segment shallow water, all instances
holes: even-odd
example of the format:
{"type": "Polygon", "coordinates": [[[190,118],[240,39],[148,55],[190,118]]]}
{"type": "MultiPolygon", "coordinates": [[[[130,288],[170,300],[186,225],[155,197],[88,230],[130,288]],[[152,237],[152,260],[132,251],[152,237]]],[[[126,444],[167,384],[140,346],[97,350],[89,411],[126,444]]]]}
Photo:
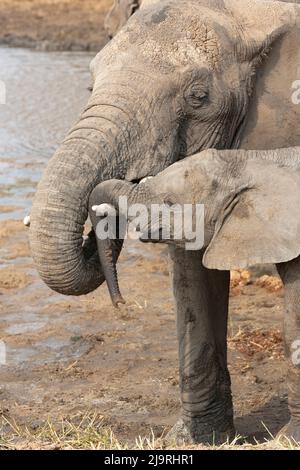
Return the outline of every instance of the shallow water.
{"type": "MultiPolygon", "coordinates": [[[[7,267],[11,269],[11,281],[5,289],[0,288],[0,339],[5,338],[7,358],[7,365],[12,366],[23,364],[49,363],[76,358],[86,353],[91,346],[90,339],[75,342],[71,339],[73,335],[81,337],[83,331],[87,334],[92,334],[98,327],[100,331],[106,331],[109,327],[110,321],[88,322],[90,300],[64,297],[49,290],[39,278],[33,266],[30,255],[23,246],[27,239],[27,229],[21,224],[17,232],[8,236],[14,223],[13,219],[21,220],[29,213],[36,186],[49,159],[58,147],[72,125],[76,122],[90,95],[88,88],[91,82],[89,64],[93,56],[87,53],[39,52],[23,49],[10,49],[0,48],[0,84],[5,83],[7,95],[6,104],[0,104],[0,217],[1,227],[8,235],[2,236],[0,246],[0,272],[7,267]],[[15,283],[20,275],[30,277],[25,285],[17,287],[15,283]]],[[[139,256],[150,260],[152,256],[151,247],[132,242],[127,242],[125,251],[126,255],[122,262],[134,276],[134,264],[139,256]]],[[[101,289],[108,300],[106,285],[101,289]]],[[[125,287],[127,275],[121,277],[125,287]]],[[[8,274],[3,274],[2,281],[8,274]]]]}
{"type": "Polygon", "coordinates": [[[46,163],[66,134],[69,128],[75,123],[89,96],[88,87],[90,83],[89,64],[93,56],[87,53],[59,52],[48,53],[44,52],[37,52],[25,49],[0,48],[0,81],[4,83],[6,88],[6,104],[0,104],[0,219],[21,218],[29,211],[34,190],[46,163]]]}

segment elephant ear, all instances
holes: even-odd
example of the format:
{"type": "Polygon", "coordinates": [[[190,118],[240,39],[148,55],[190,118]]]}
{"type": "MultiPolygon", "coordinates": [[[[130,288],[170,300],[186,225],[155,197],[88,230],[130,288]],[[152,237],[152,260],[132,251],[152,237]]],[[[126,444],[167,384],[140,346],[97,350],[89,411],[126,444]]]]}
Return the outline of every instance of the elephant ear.
{"type": "Polygon", "coordinates": [[[253,89],[244,129],[238,147],[245,149],[268,149],[289,147],[299,145],[300,139],[300,128],[299,124],[300,114],[299,98],[300,46],[300,6],[292,3],[272,2],[259,0],[249,9],[245,8],[244,2],[235,2],[235,8],[239,9],[240,20],[247,39],[246,44],[250,45],[248,52],[253,51],[252,62],[256,71],[255,85],[253,89]]]}
{"type": "Polygon", "coordinates": [[[215,234],[204,255],[203,263],[206,267],[211,269],[228,270],[247,267],[251,265],[286,262],[299,256],[300,252],[300,171],[294,168],[289,168],[264,162],[254,164],[252,175],[255,174],[254,181],[250,183],[232,198],[229,210],[217,221],[215,234]]]}

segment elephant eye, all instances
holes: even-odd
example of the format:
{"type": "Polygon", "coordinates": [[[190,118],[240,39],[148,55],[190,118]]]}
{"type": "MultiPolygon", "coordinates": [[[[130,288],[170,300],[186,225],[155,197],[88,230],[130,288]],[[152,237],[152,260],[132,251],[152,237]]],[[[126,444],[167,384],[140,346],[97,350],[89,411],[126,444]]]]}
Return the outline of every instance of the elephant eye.
{"type": "Polygon", "coordinates": [[[207,100],[209,92],[208,93],[208,88],[204,85],[197,85],[199,86],[195,86],[191,87],[186,97],[188,102],[194,107],[196,108],[202,106],[205,101],[207,100]]]}
{"type": "Polygon", "coordinates": [[[171,207],[179,203],[178,202],[177,198],[178,199],[175,194],[171,193],[167,193],[169,194],[164,194],[163,198],[163,202],[167,207],[171,207]]]}
{"type": "Polygon", "coordinates": [[[133,15],[139,8],[139,4],[138,2],[134,2],[131,7],[131,15],[133,15]]]}

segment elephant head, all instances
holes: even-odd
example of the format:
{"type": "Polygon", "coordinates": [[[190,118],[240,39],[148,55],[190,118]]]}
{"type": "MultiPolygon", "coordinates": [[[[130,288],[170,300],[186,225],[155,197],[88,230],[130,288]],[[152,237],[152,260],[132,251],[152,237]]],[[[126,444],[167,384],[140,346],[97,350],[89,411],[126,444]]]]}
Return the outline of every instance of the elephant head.
{"type": "Polygon", "coordinates": [[[141,0],[115,0],[113,5],[107,15],[105,19],[104,26],[110,39],[114,37],[121,28],[125,25],[128,20],[132,15],[139,7],[141,3],[141,0]]]}
{"type": "MultiPolygon", "coordinates": [[[[115,306],[124,302],[119,289],[116,267],[115,245],[117,240],[110,239],[107,232],[100,233],[98,224],[109,225],[118,216],[130,221],[130,211],[136,204],[136,211],[139,215],[135,222],[139,229],[138,237],[141,241],[148,242],[158,241],[170,244],[185,245],[188,250],[191,245],[190,235],[199,236],[198,230],[205,230],[200,238],[204,243],[196,249],[205,248],[203,263],[207,268],[223,270],[242,268],[257,264],[282,263],[297,258],[300,253],[300,218],[298,212],[300,205],[300,147],[270,151],[207,150],[172,165],[155,177],[141,184],[133,184],[122,181],[112,180],[99,184],[92,193],[90,199],[90,214],[97,237],[98,250],[112,300],[115,306]],[[204,223],[196,226],[197,208],[201,204],[205,209],[204,223]],[[188,203],[191,208],[189,220],[183,209],[188,207],[188,203]],[[162,215],[166,205],[166,210],[173,213],[173,217],[162,215]],[[145,210],[143,219],[141,216],[143,205],[145,210]]],[[[125,235],[124,224],[121,234],[125,235]]]]}
{"type": "MultiPolygon", "coordinates": [[[[83,245],[82,240],[84,225],[88,215],[88,202],[92,191],[100,182],[114,178],[136,183],[148,175],[156,175],[175,162],[207,148],[237,148],[241,143],[241,138],[264,138],[267,144],[270,139],[270,126],[265,125],[274,119],[274,108],[270,113],[270,120],[265,120],[257,127],[254,122],[261,121],[258,94],[252,102],[256,76],[259,71],[260,81],[271,66],[267,61],[268,54],[277,52],[278,57],[272,57],[272,64],[276,69],[266,87],[259,90],[260,96],[266,88],[267,100],[281,87],[277,77],[289,74],[294,78],[296,59],[289,52],[299,40],[299,7],[289,4],[256,0],[248,2],[251,8],[245,9],[240,0],[154,0],[146,1],[111,42],[92,61],[93,90],[89,101],[78,122],[72,129],[50,161],[38,186],[31,215],[30,240],[32,254],[40,275],[50,288],[67,295],[81,295],[93,291],[105,280],[98,258],[95,237],[83,245]],[[253,119],[246,135],[244,129],[249,113],[253,119]],[[281,56],[282,47],[285,53],[281,56]]],[[[289,92],[287,87],[287,97],[281,97],[281,111],[288,114],[289,92]]],[[[288,136],[299,136],[299,131],[293,123],[288,136]]],[[[273,146],[280,136],[280,129],[273,137],[273,146]]]]}

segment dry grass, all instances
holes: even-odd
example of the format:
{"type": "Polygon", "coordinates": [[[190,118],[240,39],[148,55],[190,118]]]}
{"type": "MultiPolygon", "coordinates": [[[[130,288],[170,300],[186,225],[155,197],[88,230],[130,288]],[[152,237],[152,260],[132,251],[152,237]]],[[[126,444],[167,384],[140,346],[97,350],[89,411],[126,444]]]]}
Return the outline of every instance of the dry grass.
{"type": "Polygon", "coordinates": [[[20,426],[15,422],[3,417],[0,429],[0,449],[17,450],[26,449],[59,450],[163,450],[167,449],[188,450],[300,450],[300,445],[287,439],[276,440],[269,432],[271,440],[264,443],[251,444],[246,442],[241,436],[237,436],[232,442],[227,442],[220,446],[208,446],[198,445],[181,447],[175,446],[166,446],[162,439],[156,439],[153,433],[147,437],[137,437],[135,443],[121,442],[117,439],[113,431],[108,427],[103,424],[103,420],[95,414],[85,414],[77,424],[67,420],[63,420],[59,423],[55,424],[49,420],[34,430],[30,429],[26,426],[20,426]]]}
{"type": "MultiPolygon", "coordinates": [[[[35,8],[41,9],[46,6],[49,7],[54,7],[54,8],[63,4],[67,5],[71,8],[74,4],[74,0],[0,0],[0,4],[4,6],[9,7],[13,5],[21,9],[22,8],[32,9],[35,8]]],[[[89,8],[102,9],[106,11],[113,5],[113,0],[85,0],[82,4],[82,9],[89,8]]]]}
{"type": "Polygon", "coordinates": [[[228,341],[229,348],[234,349],[249,357],[251,357],[257,353],[264,353],[267,357],[279,359],[284,359],[284,353],[282,333],[279,329],[273,329],[266,332],[260,329],[241,329],[234,335],[230,335],[228,341]]]}
{"type": "Polygon", "coordinates": [[[0,0],[0,43],[17,47],[31,47],[46,50],[88,50],[99,51],[108,40],[103,28],[104,19],[114,0],[0,0]]]}

